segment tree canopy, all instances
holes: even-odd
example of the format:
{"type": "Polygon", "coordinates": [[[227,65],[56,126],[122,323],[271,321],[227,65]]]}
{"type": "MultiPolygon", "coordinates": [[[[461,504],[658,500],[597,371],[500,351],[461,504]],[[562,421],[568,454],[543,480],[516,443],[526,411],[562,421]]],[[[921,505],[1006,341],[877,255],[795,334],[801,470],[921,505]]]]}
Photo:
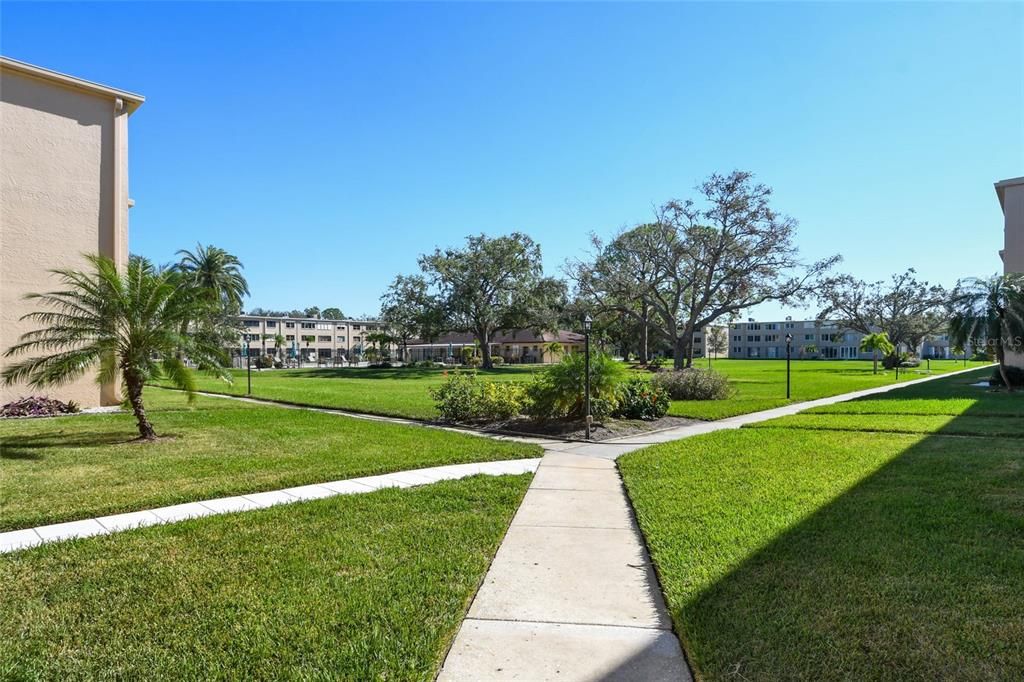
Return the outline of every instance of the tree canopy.
{"type": "Polygon", "coordinates": [[[901,274],[893,275],[889,281],[866,282],[846,273],[825,279],[818,290],[818,298],[824,304],[817,318],[833,320],[845,328],[867,335],[880,330],[886,332],[894,348],[890,354],[897,352],[902,345],[913,352],[927,336],[938,332],[947,326],[946,306],[949,300],[949,293],[942,287],[917,279],[915,270],[911,268],[901,274]]]}
{"type": "Polygon", "coordinates": [[[557,324],[558,307],[565,302],[565,287],[563,282],[543,275],[540,247],[527,235],[516,232],[509,235],[491,238],[483,234],[467,237],[464,248],[436,249],[434,253],[421,255],[419,264],[424,277],[432,288],[432,302],[437,318],[445,329],[471,333],[484,351],[482,361],[484,367],[491,368],[489,347],[492,336],[499,330],[521,328],[553,329],[557,324]]]}
{"type": "Polygon", "coordinates": [[[655,221],[622,231],[607,246],[595,238],[595,257],[591,262],[571,262],[568,269],[579,294],[603,311],[615,311],[634,318],[673,345],[676,368],[692,365],[693,333],[723,318],[731,318],[745,309],[773,300],[784,303],[803,302],[814,290],[816,284],[839,259],[838,255],[809,264],[802,261],[794,241],[797,224],[794,219],[779,213],[771,206],[772,189],[762,184],[755,184],[750,172],[734,171],[727,175],[714,174],[696,188],[697,199],[672,200],[659,207],[655,221]]]}

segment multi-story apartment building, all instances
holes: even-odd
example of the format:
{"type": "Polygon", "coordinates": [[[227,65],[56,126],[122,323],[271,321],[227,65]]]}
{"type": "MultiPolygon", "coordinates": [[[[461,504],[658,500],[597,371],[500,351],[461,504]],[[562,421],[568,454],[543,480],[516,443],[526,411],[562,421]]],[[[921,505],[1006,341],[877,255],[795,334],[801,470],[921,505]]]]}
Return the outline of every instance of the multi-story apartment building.
{"type": "MultiPolygon", "coordinates": [[[[1004,247],[999,253],[1002,259],[1005,273],[1024,273],[1024,176],[995,183],[995,189],[1004,217],[1004,247]]],[[[1009,353],[1007,359],[1009,364],[1024,367],[1024,353],[1009,353]]]]}
{"type": "MultiPolygon", "coordinates": [[[[864,334],[846,329],[835,321],[799,320],[788,319],[777,322],[761,322],[751,319],[745,322],[732,323],[729,330],[730,338],[730,357],[752,359],[780,359],[786,357],[786,335],[792,335],[791,350],[793,359],[835,359],[866,360],[872,358],[872,353],[859,350],[864,334]]],[[[925,340],[921,347],[913,350],[919,357],[936,359],[955,357],[947,334],[938,334],[925,340]]]]}
{"type": "Polygon", "coordinates": [[[304,362],[332,361],[343,362],[359,362],[367,349],[373,346],[381,347],[367,339],[367,335],[383,330],[378,320],[330,320],[311,318],[274,317],[243,315],[239,321],[241,333],[237,346],[233,350],[237,356],[246,350],[251,355],[280,355],[292,359],[300,359],[304,362]]]}
{"type": "MultiPolygon", "coordinates": [[[[141,96],[0,56],[0,270],[0,369],[22,357],[5,358],[1,355],[25,333],[40,328],[38,323],[20,318],[39,309],[38,302],[24,298],[26,294],[60,289],[60,280],[50,273],[55,269],[89,270],[90,266],[83,254],[98,254],[111,258],[121,270],[128,260],[128,213],[132,202],[128,194],[128,118],[145,100],[141,96]]],[[[97,385],[95,372],[89,372],[74,381],[40,390],[21,384],[0,387],[0,405],[25,394],[42,393],[61,400],[74,400],[83,407],[117,404],[120,399],[117,380],[97,385]]]]}
{"type": "MultiPolygon", "coordinates": [[[[505,363],[538,363],[545,364],[559,362],[565,354],[583,351],[584,335],[572,331],[544,332],[538,333],[529,329],[514,329],[496,332],[491,339],[489,354],[495,357],[501,357],[505,363]]],[[[419,339],[411,339],[407,347],[409,361],[430,360],[441,362],[460,359],[464,348],[474,348],[477,353],[475,336],[465,333],[447,333],[430,342],[419,339]]]]}

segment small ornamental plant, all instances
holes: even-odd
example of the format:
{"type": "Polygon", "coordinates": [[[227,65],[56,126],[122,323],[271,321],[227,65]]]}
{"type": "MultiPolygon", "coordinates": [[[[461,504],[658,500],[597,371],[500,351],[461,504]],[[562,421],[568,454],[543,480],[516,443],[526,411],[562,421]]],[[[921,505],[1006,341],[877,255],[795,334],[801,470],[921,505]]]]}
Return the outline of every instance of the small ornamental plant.
{"type": "Polygon", "coordinates": [[[618,390],[618,405],[616,409],[615,416],[620,418],[653,421],[664,417],[669,408],[671,399],[667,391],[660,386],[656,386],[640,377],[634,377],[625,382],[618,390]]]}

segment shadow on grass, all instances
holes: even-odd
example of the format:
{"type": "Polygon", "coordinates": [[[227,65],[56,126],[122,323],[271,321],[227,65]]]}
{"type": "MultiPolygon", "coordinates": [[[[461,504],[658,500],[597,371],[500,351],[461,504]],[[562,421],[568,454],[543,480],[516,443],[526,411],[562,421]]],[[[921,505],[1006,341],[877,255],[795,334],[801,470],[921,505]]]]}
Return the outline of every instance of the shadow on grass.
{"type": "Polygon", "coordinates": [[[673,614],[694,663],[706,679],[1020,679],[1024,671],[1024,533],[1024,448],[1011,440],[949,438],[940,433],[922,438],[838,497],[749,555],[739,566],[687,602],[673,606],[673,614]]]}
{"type": "Polygon", "coordinates": [[[270,376],[287,379],[294,378],[333,379],[385,379],[389,380],[406,379],[419,380],[431,378],[440,378],[447,372],[461,371],[466,372],[475,372],[483,376],[493,377],[527,375],[536,370],[534,366],[527,367],[503,367],[490,370],[463,368],[385,368],[380,369],[368,368],[310,368],[287,370],[274,370],[270,376]]]}
{"type": "Polygon", "coordinates": [[[57,448],[96,447],[125,444],[135,442],[138,437],[137,431],[128,430],[114,433],[107,431],[91,431],[68,433],[58,430],[38,434],[5,436],[0,447],[0,459],[38,460],[43,458],[39,451],[57,448]]]}

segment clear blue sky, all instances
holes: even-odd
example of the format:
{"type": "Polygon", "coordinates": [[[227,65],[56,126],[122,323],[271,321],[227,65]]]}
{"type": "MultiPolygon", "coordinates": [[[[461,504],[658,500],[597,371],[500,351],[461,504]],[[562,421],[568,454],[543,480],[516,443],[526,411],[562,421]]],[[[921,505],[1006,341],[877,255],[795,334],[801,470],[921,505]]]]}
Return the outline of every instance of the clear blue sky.
{"type": "MultiPolygon", "coordinates": [[[[926,278],[951,284],[958,276],[991,274],[1000,268],[1001,216],[992,182],[1024,174],[1024,9],[1022,3],[706,4],[127,4],[5,3],[2,9],[2,54],[144,94],[148,101],[131,119],[131,250],[162,262],[199,241],[227,248],[243,260],[253,293],[249,306],[281,308],[339,305],[349,315],[376,312],[380,294],[395,273],[415,271],[417,254],[461,241],[467,233],[525,231],[541,243],[548,272],[557,273],[566,258],[580,255],[591,230],[601,234],[650,218],[652,205],[689,194],[694,184],[713,171],[748,169],[776,189],[776,207],[800,220],[799,243],[808,258],[841,252],[845,269],[865,278],[881,278],[912,265],[926,278]]],[[[763,319],[783,312],[768,305],[754,313],[763,319]]]]}

